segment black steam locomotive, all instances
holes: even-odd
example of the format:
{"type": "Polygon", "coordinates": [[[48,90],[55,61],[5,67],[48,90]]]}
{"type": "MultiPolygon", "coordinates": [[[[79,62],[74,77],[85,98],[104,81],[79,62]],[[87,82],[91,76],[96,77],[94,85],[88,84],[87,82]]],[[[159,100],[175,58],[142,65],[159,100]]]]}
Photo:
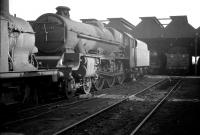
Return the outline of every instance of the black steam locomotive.
{"type": "Polygon", "coordinates": [[[89,93],[91,88],[93,84],[98,90],[103,88],[105,82],[111,87],[117,82],[121,84],[126,79],[127,75],[131,73],[133,77],[134,76],[133,72],[136,71],[142,73],[146,70],[149,65],[149,52],[146,44],[133,38],[132,36],[127,33],[121,33],[113,28],[109,28],[105,27],[102,23],[94,19],[82,19],[83,23],[77,22],[70,19],[69,14],[69,8],[61,6],[56,8],[58,12],[55,14],[49,13],[41,16],[36,20],[33,26],[34,30],[36,33],[36,45],[39,51],[37,58],[42,68],[57,68],[65,74],[68,89],[73,90],[79,88],[81,88],[84,93],[89,93]]]}

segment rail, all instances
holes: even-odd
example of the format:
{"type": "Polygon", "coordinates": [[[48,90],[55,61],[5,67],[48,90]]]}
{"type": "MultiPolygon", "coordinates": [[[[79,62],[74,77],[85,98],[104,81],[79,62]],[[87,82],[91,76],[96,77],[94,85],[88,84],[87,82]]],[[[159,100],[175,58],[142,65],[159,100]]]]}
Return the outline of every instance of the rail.
{"type": "Polygon", "coordinates": [[[71,126],[67,126],[67,127],[60,130],[54,133],[53,135],[58,135],[63,134],[70,129],[90,119],[110,109],[117,105],[118,105],[123,102],[129,99],[130,97],[135,96],[138,94],[139,94],[156,86],[159,84],[160,84],[166,80],[167,79],[163,79],[146,88],[130,96],[128,96],[123,99],[122,99],[115,103],[95,113],[91,115],[90,115],[87,117],[75,123],[70,125],[71,126]]]}
{"type": "Polygon", "coordinates": [[[174,86],[166,95],[165,97],[164,95],[164,98],[150,111],[146,116],[138,125],[131,133],[130,135],[135,135],[139,130],[147,121],[153,114],[153,113],[157,112],[156,111],[163,103],[174,90],[178,87],[182,80],[179,80],[174,86]]]}

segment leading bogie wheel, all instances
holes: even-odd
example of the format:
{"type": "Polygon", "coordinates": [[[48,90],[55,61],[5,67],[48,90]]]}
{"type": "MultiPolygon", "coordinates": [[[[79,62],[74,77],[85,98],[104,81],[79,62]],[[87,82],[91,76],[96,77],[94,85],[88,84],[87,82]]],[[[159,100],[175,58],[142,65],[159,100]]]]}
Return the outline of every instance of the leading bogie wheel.
{"type": "Polygon", "coordinates": [[[82,89],[84,94],[89,94],[91,90],[92,84],[91,78],[86,78],[83,80],[83,84],[82,89]]]}

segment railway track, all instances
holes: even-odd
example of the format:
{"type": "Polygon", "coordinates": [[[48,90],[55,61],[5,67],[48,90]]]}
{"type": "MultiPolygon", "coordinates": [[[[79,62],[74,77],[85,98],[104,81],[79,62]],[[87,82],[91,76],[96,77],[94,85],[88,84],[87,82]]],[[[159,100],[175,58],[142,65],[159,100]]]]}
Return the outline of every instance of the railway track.
{"type": "Polygon", "coordinates": [[[172,87],[170,91],[159,101],[156,105],[146,116],[134,129],[130,134],[131,135],[135,135],[142,126],[146,123],[149,118],[150,120],[150,116],[151,118],[152,116],[159,108],[169,96],[169,95],[177,89],[181,81],[180,79],[174,86],[175,87],[172,87]]]}
{"type": "MultiPolygon", "coordinates": [[[[126,104],[127,100],[131,99],[148,91],[153,87],[161,83],[163,83],[163,80],[162,80],[149,87],[144,89],[144,90],[138,92],[133,95],[129,96],[122,100],[117,102],[114,104],[98,112],[83,119],[82,120],[75,123],[55,133],[54,134],[54,135],[71,134],[75,135],[81,133],[85,133],[85,131],[88,131],[86,134],[88,133],[92,134],[94,133],[88,132],[91,131],[87,129],[87,125],[95,125],[94,124],[93,122],[97,122],[97,124],[99,119],[100,122],[102,117],[108,117],[105,115],[111,111],[112,113],[110,114],[115,114],[115,112],[112,112],[112,109],[121,104],[126,104]],[[96,120],[92,120],[90,119],[95,119],[95,117],[101,117],[96,120]],[[82,125],[86,125],[86,126],[81,127],[82,125]],[[87,124],[88,120],[90,124],[87,124]],[[91,123],[90,122],[90,121],[94,121],[91,123]],[[80,129],[80,133],[79,131],[80,129]],[[100,115],[102,116],[99,116],[100,115]]],[[[134,135],[152,115],[162,104],[171,93],[177,88],[180,83],[180,79],[177,83],[173,84],[173,86],[165,96],[161,99],[160,100],[150,112],[144,118],[140,123],[133,129],[135,130],[129,131],[130,135],[134,135]]],[[[107,133],[103,132],[105,133],[97,133],[98,134],[113,134],[111,133],[107,133]]],[[[110,125],[111,127],[111,124],[107,124],[105,125],[110,125]]],[[[110,119],[109,117],[108,119],[110,119]]],[[[113,119],[112,117],[111,119],[113,119]]],[[[98,132],[98,130],[96,131],[98,132]]],[[[97,125],[99,126],[98,124],[97,125]]]]}
{"type": "Polygon", "coordinates": [[[50,112],[54,111],[60,108],[67,108],[82,102],[90,100],[94,100],[92,98],[88,98],[86,99],[82,99],[74,101],[69,103],[69,101],[68,100],[64,100],[52,103],[42,105],[38,106],[25,109],[21,110],[22,111],[17,112],[17,116],[16,120],[7,121],[7,122],[2,124],[1,126],[5,126],[10,125],[21,122],[28,120],[30,120],[46,114],[50,112]]]}
{"type": "Polygon", "coordinates": [[[66,127],[67,128],[64,128],[61,130],[54,133],[54,135],[66,134],[66,133],[69,129],[73,128],[78,125],[83,123],[96,116],[104,112],[109,110],[127,100],[131,97],[133,97],[144,92],[145,91],[146,91],[164,82],[165,80],[166,79],[162,80],[158,82],[157,82],[154,84],[134,94],[130,96],[128,96],[121,100],[101,110],[81,120],[71,125],[66,127]]]}
{"type": "MultiPolygon", "coordinates": [[[[70,129],[88,120],[93,118],[106,111],[126,101],[131,96],[129,95],[112,99],[107,98],[103,99],[104,98],[98,98],[102,96],[100,95],[87,99],[82,99],[79,101],[68,103],[51,104],[40,107],[38,107],[21,111],[21,113],[27,114],[25,113],[30,112],[32,112],[28,114],[28,117],[24,117],[15,121],[9,122],[7,122],[4,126],[5,131],[14,132],[21,132],[25,134],[39,134],[37,133],[44,134],[60,134],[64,133],[70,129]],[[38,112],[34,114],[34,110],[41,109],[41,107],[44,111],[43,111],[39,113],[38,112]],[[58,127],[57,127],[50,129],[51,125],[56,125],[52,123],[57,123],[58,127]],[[45,127],[41,123],[41,121],[45,121],[42,123],[46,122],[45,127]],[[43,130],[47,128],[48,127],[48,131],[43,131],[43,130]],[[39,123],[41,127],[37,127],[39,123]],[[46,110],[45,109],[43,108],[47,108],[46,110]]],[[[167,79],[163,79],[144,89],[134,93],[132,96],[134,96],[138,94],[148,90],[159,85],[162,83],[167,79]]]]}
{"type": "Polygon", "coordinates": [[[199,121],[200,115],[199,117],[200,110],[199,106],[200,106],[199,84],[200,80],[199,77],[181,77],[181,79],[182,79],[180,84],[165,100],[153,113],[141,126],[134,134],[144,135],[151,134],[157,135],[164,134],[172,135],[177,134],[199,134],[199,121]]]}
{"type": "MultiPolygon", "coordinates": [[[[5,123],[1,123],[0,126],[4,126],[12,124],[19,122],[22,122],[26,120],[30,120],[34,118],[36,118],[40,116],[56,110],[57,109],[62,108],[66,108],[77,104],[86,101],[95,99],[90,96],[92,98],[86,99],[80,98],[72,99],[72,101],[66,100],[60,100],[56,102],[49,103],[27,108],[19,110],[16,110],[15,117],[11,119],[6,121],[5,123]]],[[[111,88],[105,88],[104,91],[107,91],[111,88]]]]}

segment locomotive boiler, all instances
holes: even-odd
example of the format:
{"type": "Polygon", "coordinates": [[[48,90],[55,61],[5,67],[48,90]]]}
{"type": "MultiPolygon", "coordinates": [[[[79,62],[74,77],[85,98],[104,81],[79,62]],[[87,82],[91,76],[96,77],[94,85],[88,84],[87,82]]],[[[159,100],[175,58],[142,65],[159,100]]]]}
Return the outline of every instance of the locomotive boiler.
{"type": "Polygon", "coordinates": [[[29,23],[20,18],[18,18],[10,15],[8,16],[9,24],[8,28],[9,46],[9,70],[18,71],[33,71],[37,69],[37,63],[34,63],[33,62],[35,62],[33,56],[31,57],[30,55],[35,53],[37,52],[37,48],[35,46],[35,39],[34,32],[32,28],[29,23]],[[32,62],[33,63],[29,62],[32,61],[32,62]]]}
{"type": "Polygon", "coordinates": [[[65,7],[58,7],[57,10],[57,14],[53,14],[51,13],[40,16],[36,21],[35,25],[33,26],[35,31],[36,31],[36,45],[41,53],[44,53],[48,55],[59,55],[63,53],[63,52],[82,53],[89,53],[89,51],[96,51],[102,47],[105,55],[110,55],[111,52],[115,52],[119,51],[117,46],[120,45],[120,41],[122,42],[122,36],[120,39],[120,33],[114,30],[109,30],[106,28],[104,28],[103,24],[94,19],[87,20],[83,20],[85,23],[76,22],[72,20],[66,15],[64,13],[69,11],[69,8],[65,7]],[[113,31],[114,35],[110,32],[113,31]],[[85,24],[88,23],[90,24],[85,24]]]}

